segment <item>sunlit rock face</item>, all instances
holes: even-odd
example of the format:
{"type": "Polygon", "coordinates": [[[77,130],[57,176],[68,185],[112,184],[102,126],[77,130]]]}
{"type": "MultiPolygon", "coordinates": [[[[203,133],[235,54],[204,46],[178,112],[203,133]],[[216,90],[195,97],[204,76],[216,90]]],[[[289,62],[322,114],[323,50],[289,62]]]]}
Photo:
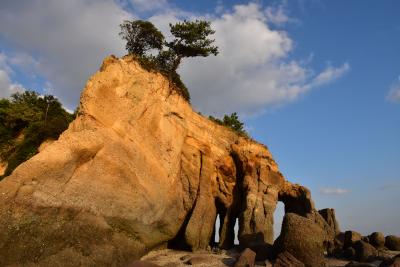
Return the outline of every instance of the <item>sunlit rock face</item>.
{"type": "Polygon", "coordinates": [[[165,246],[195,250],[206,249],[214,240],[214,226],[218,213],[221,219],[219,247],[231,248],[234,241],[234,223],[239,218],[239,240],[242,247],[273,244],[273,214],[278,201],[284,201],[287,211],[305,216],[313,212],[314,208],[309,191],[303,187],[287,182],[280,172],[268,149],[263,145],[247,138],[241,137],[225,127],[218,125],[195,112],[183,98],[172,90],[168,80],[159,74],[146,71],[131,57],[117,58],[112,56],[105,59],[99,71],[89,79],[81,95],[79,115],[57,141],[45,146],[40,153],[18,167],[12,174],[0,182],[0,266],[10,265],[67,266],[123,266],[154,248],[165,246]]]}

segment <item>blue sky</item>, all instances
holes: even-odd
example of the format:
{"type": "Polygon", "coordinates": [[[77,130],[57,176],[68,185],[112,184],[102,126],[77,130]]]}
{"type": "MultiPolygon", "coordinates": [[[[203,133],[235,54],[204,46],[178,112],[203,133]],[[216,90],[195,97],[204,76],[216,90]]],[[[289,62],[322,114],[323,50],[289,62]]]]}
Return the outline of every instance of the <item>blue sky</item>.
{"type": "MultiPolygon", "coordinates": [[[[124,45],[118,36],[118,24],[124,19],[142,18],[150,20],[166,33],[169,23],[184,19],[207,18],[216,31],[215,38],[221,52],[217,57],[191,59],[184,61],[179,71],[190,90],[194,107],[204,113],[216,115],[238,111],[253,137],[269,147],[287,180],[304,185],[311,189],[317,208],[335,207],[342,229],[358,230],[364,234],[376,231],[400,235],[400,91],[400,2],[395,0],[335,1],[302,0],[286,1],[237,1],[97,0],[80,0],[63,1],[28,0],[22,1],[1,1],[0,6],[0,97],[7,97],[10,93],[27,88],[56,95],[68,109],[74,109],[78,103],[80,92],[90,74],[97,70],[103,58],[109,54],[124,55],[124,45]]],[[[281,209],[277,214],[277,219],[282,218],[281,209]]]]}

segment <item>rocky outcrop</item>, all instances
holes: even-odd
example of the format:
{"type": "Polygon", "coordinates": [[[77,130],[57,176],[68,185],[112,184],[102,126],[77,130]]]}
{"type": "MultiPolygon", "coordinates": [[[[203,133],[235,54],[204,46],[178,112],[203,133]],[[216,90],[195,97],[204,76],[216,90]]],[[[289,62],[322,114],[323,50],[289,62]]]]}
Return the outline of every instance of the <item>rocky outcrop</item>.
{"type": "Polygon", "coordinates": [[[281,234],[275,242],[274,246],[278,254],[279,253],[286,251],[293,255],[297,259],[301,261],[306,266],[312,267],[317,266],[325,266],[324,261],[324,243],[326,240],[326,232],[320,226],[310,219],[293,213],[286,213],[283,220],[281,234]]]}
{"type": "Polygon", "coordinates": [[[396,251],[400,251],[400,237],[392,235],[388,235],[390,236],[386,236],[385,241],[385,246],[390,250],[396,251]]]}
{"type": "Polygon", "coordinates": [[[181,247],[193,250],[206,249],[214,239],[214,226],[218,214],[221,220],[219,247],[226,248],[233,246],[235,221],[239,220],[239,239],[242,247],[262,246],[273,242],[273,215],[277,201],[283,201],[287,212],[313,217],[309,221],[329,228],[323,218],[315,211],[310,192],[304,187],[292,184],[284,179],[270,153],[266,147],[213,122],[193,111],[190,105],[170,87],[168,80],[161,75],[143,70],[132,57],[116,58],[112,56],[106,58],[100,70],[90,78],[81,96],[79,115],[58,140],[42,148],[41,152],[18,167],[12,174],[0,182],[0,266],[25,265],[53,266],[60,263],[64,266],[125,266],[150,250],[160,247],[181,247]]]}
{"type": "Polygon", "coordinates": [[[340,232],[339,224],[338,223],[336,219],[335,210],[330,208],[326,208],[318,211],[319,213],[324,219],[331,228],[335,234],[335,236],[339,234],[340,232]]]}
{"type": "Polygon", "coordinates": [[[378,255],[378,253],[376,249],[371,245],[370,244],[360,240],[356,242],[355,242],[354,246],[355,252],[355,257],[357,261],[362,262],[366,262],[375,260],[378,255]]]}
{"type": "Polygon", "coordinates": [[[346,231],[344,235],[344,248],[352,247],[357,241],[361,240],[362,237],[360,233],[353,231],[346,231]]]}
{"type": "Polygon", "coordinates": [[[383,248],[385,243],[385,237],[383,233],[379,232],[374,232],[369,236],[368,241],[365,242],[369,243],[368,242],[376,248],[383,248]]]}

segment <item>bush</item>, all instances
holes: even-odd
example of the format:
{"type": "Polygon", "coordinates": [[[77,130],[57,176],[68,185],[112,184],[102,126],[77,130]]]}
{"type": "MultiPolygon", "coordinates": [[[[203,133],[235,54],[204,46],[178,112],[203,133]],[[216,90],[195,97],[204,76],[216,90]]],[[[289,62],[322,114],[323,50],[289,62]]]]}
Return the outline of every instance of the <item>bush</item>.
{"type": "Polygon", "coordinates": [[[18,165],[30,158],[37,153],[38,148],[43,141],[50,139],[57,139],[62,132],[67,129],[69,123],[73,120],[74,116],[63,109],[61,104],[55,97],[48,95],[43,97],[32,91],[23,92],[12,95],[11,99],[0,99],[0,159],[8,163],[4,176],[8,176],[18,165]]]}
{"type": "Polygon", "coordinates": [[[248,137],[248,133],[245,131],[244,127],[244,123],[243,123],[240,121],[236,112],[235,112],[230,115],[224,115],[223,119],[222,120],[214,117],[213,116],[209,116],[209,119],[220,125],[226,126],[234,131],[238,134],[245,137],[248,137]]]}

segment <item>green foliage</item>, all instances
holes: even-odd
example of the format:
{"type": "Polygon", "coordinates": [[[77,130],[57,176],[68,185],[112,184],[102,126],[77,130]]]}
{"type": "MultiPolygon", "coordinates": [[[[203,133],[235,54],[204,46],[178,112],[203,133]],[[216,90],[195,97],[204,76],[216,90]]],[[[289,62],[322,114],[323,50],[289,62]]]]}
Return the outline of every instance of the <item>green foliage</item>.
{"type": "Polygon", "coordinates": [[[213,116],[209,116],[209,119],[217,123],[217,124],[225,126],[231,129],[237,133],[242,136],[248,137],[248,135],[244,128],[244,123],[240,121],[236,112],[235,112],[230,115],[224,115],[223,119],[222,120],[214,117],[213,116]]]}
{"type": "Polygon", "coordinates": [[[10,99],[0,99],[0,159],[8,163],[5,176],[9,175],[19,164],[25,161],[37,153],[38,148],[42,142],[48,139],[57,139],[60,134],[68,127],[69,123],[73,120],[74,116],[63,109],[61,103],[54,97],[50,95],[40,96],[35,92],[31,91],[24,91],[26,92],[13,94],[10,99]]]}
{"type": "Polygon", "coordinates": [[[141,65],[147,70],[154,70],[159,72],[168,78],[173,85],[173,89],[182,95],[188,101],[190,101],[190,95],[188,90],[182,81],[177,71],[183,57],[194,57],[199,56],[206,57],[212,54],[217,56],[218,52],[218,47],[212,45],[214,40],[208,38],[208,36],[215,33],[211,28],[211,23],[207,21],[196,20],[192,22],[186,21],[174,25],[170,24],[170,29],[171,33],[174,37],[173,41],[167,42],[162,34],[152,23],[140,20],[134,21],[125,21],[120,25],[121,29],[120,36],[127,41],[126,48],[129,54],[135,55],[141,65]],[[155,55],[148,52],[155,52],[154,49],[159,53],[155,55]]]}
{"type": "Polygon", "coordinates": [[[211,45],[215,40],[207,38],[216,32],[211,29],[211,23],[208,21],[204,21],[198,20],[191,22],[185,20],[184,22],[175,24],[175,25],[170,24],[170,30],[175,39],[165,45],[176,54],[177,59],[184,57],[194,57],[199,56],[206,57],[212,54],[217,55],[218,53],[218,47],[211,45]]]}
{"type": "Polygon", "coordinates": [[[145,56],[148,51],[152,49],[156,49],[161,50],[164,42],[164,37],[162,33],[150,22],[145,21],[141,20],[129,21],[125,20],[120,26],[121,30],[120,35],[122,39],[126,41],[126,48],[129,54],[134,54],[138,56],[145,56]]]}

